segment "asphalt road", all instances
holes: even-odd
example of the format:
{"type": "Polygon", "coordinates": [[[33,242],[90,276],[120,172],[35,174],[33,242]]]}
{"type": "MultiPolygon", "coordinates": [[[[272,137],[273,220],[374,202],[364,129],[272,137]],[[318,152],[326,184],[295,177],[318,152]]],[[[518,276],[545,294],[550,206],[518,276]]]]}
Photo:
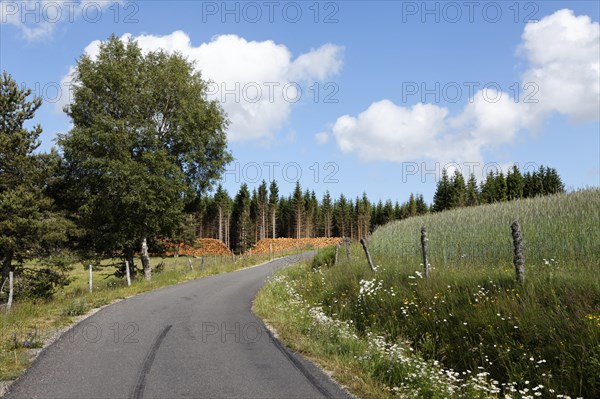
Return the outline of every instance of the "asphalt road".
{"type": "Polygon", "coordinates": [[[107,307],[80,323],[42,352],[28,371],[14,383],[5,397],[30,399],[37,398],[136,398],[350,398],[347,394],[333,382],[318,368],[298,355],[292,353],[270,335],[261,321],[251,311],[251,302],[267,277],[275,270],[289,264],[289,259],[280,259],[261,266],[188,282],[132,297],[107,307]]]}

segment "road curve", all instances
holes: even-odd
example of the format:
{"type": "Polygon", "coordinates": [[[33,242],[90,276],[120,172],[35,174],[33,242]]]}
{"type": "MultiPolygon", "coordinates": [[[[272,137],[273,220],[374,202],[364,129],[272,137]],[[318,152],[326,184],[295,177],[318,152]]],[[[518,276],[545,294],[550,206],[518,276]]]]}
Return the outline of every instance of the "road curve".
{"type": "Polygon", "coordinates": [[[132,297],[105,308],[77,325],[42,352],[27,372],[11,386],[5,398],[54,398],[58,399],[77,398],[261,398],[351,398],[315,366],[297,354],[292,353],[272,337],[261,321],[251,311],[252,300],[268,276],[277,269],[289,264],[290,258],[284,258],[256,267],[188,282],[132,297]]]}

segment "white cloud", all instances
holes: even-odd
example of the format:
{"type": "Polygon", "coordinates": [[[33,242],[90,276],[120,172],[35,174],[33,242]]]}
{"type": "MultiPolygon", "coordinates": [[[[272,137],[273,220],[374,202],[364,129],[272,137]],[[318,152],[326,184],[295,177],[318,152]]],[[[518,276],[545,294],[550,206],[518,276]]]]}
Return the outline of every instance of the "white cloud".
{"type": "Polygon", "coordinates": [[[531,67],[524,73],[523,82],[534,82],[539,88],[539,103],[531,108],[538,118],[542,118],[551,112],[558,112],[568,116],[575,121],[598,120],[600,112],[600,28],[598,22],[594,22],[587,16],[575,16],[571,10],[563,9],[535,23],[527,24],[522,36],[523,42],[520,49],[526,55],[531,67]]]}
{"type": "MultiPolygon", "coordinates": [[[[295,88],[303,82],[317,81],[328,78],[339,72],[341,65],[342,48],[332,44],[326,44],[301,55],[294,59],[287,46],[270,41],[250,41],[235,35],[223,35],[214,37],[210,42],[193,46],[187,33],[176,31],[169,35],[163,36],[143,35],[135,37],[129,34],[123,36],[121,40],[134,39],[145,52],[162,49],[168,52],[179,52],[193,62],[206,80],[212,81],[209,97],[220,101],[231,122],[228,133],[229,139],[239,141],[272,137],[274,131],[282,126],[289,116],[294,102],[302,100],[295,88]]],[[[86,47],[85,52],[91,56],[97,54],[100,41],[95,41],[86,47]]],[[[62,80],[69,81],[68,75],[62,80]]]]}
{"type": "Polygon", "coordinates": [[[68,1],[46,0],[22,0],[18,1],[0,1],[0,24],[12,25],[18,28],[26,40],[31,41],[42,40],[51,37],[58,24],[65,23],[72,23],[83,20],[89,23],[95,23],[104,18],[115,18],[115,14],[110,13],[106,10],[115,4],[120,4],[123,0],[88,0],[68,1]]]}
{"type": "Polygon", "coordinates": [[[427,144],[438,140],[445,127],[445,119],[448,113],[447,109],[435,105],[419,103],[410,108],[398,106],[387,99],[374,103],[365,111],[355,117],[344,115],[337,120],[332,129],[339,147],[344,152],[357,152],[360,158],[366,160],[385,160],[394,161],[432,155],[433,148],[427,144]]]}
{"type": "Polygon", "coordinates": [[[561,10],[535,23],[528,24],[523,34],[523,42],[520,47],[529,61],[529,69],[523,74],[523,85],[533,82],[539,90],[533,97],[539,102],[526,102],[524,97],[516,101],[506,92],[479,91],[458,115],[451,116],[446,109],[432,104],[417,104],[411,107],[401,107],[388,100],[377,101],[356,117],[345,115],[338,118],[333,127],[332,132],[341,151],[346,153],[355,152],[362,160],[385,160],[399,162],[413,161],[425,158],[445,163],[452,162],[482,162],[482,151],[513,142],[519,131],[537,126],[552,112],[560,112],[576,121],[600,119],[600,37],[598,23],[585,16],[575,17],[571,10],[561,10]]]}
{"type": "Polygon", "coordinates": [[[318,144],[325,144],[329,142],[330,136],[327,132],[319,132],[315,134],[315,138],[318,144]]]}

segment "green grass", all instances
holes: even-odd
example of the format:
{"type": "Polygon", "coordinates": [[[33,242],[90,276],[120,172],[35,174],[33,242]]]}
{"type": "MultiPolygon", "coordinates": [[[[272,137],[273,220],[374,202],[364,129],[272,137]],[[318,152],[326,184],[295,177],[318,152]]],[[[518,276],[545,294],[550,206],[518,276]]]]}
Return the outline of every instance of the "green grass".
{"type": "Polygon", "coordinates": [[[0,313],[0,381],[13,380],[23,373],[30,363],[30,355],[26,349],[43,347],[43,342],[51,336],[55,336],[78,317],[93,309],[112,303],[116,300],[162,287],[215,274],[229,272],[261,263],[270,259],[268,255],[254,255],[250,256],[237,257],[234,263],[230,257],[219,257],[207,256],[201,271],[201,259],[193,259],[193,270],[187,265],[187,258],[151,258],[152,269],[164,262],[163,272],[153,274],[151,281],[142,280],[141,272],[132,282],[132,286],[128,288],[125,279],[118,279],[113,276],[107,276],[115,269],[109,268],[93,271],[93,292],[89,293],[88,270],[81,265],[76,266],[71,273],[73,281],[63,289],[57,292],[51,301],[16,301],[10,313],[4,311],[0,313]]]}
{"type": "Polygon", "coordinates": [[[331,362],[348,365],[337,376],[343,381],[352,381],[355,375],[370,387],[371,393],[357,392],[369,397],[402,395],[408,397],[480,397],[509,395],[514,398],[540,394],[542,398],[565,395],[589,398],[600,397],[600,216],[600,191],[596,189],[556,196],[462,209],[395,222],[376,230],[370,240],[371,255],[379,269],[371,273],[360,246],[353,246],[351,264],[340,254],[340,264],[331,268],[333,250],[321,253],[312,264],[285,271],[268,285],[257,300],[257,312],[267,317],[286,336],[302,335],[309,338],[308,343],[299,349],[327,365],[331,362]],[[516,283],[512,257],[510,224],[517,219],[523,228],[526,259],[526,280],[523,285],[516,283]],[[421,278],[420,229],[423,224],[428,228],[431,270],[430,279],[421,278]],[[282,307],[273,309],[280,301],[299,303],[295,309],[282,307]],[[348,332],[340,343],[339,333],[324,333],[322,329],[348,332]]]}

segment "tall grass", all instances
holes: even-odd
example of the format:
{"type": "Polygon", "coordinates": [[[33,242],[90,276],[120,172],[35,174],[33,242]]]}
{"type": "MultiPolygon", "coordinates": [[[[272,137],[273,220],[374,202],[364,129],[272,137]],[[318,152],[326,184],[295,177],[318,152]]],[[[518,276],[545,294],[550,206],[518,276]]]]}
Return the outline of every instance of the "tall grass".
{"type": "Polygon", "coordinates": [[[420,228],[425,225],[428,232],[429,262],[434,266],[448,265],[453,266],[467,265],[476,267],[502,265],[512,262],[512,240],[510,232],[510,224],[516,220],[520,222],[523,231],[526,257],[529,263],[538,264],[550,259],[564,260],[578,267],[600,267],[600,188],[576,192],[493,204],[484,206],[463,208],[436,214],[430,214],[391,223],[378,229],[373,233],[370,245],[371,251],[381,259],[419,265],[421,261],[420,228]]]}
{"type": "MultiPolygon", "coordinates": [[[[463,209],[404,220],[379,228],[370,238],[370,247],[377,271],[370,271],[359,246],[353,246],[353,261],[349,264],[343,256],[337,267],[331,267],[332,251],[318,256],[312,266],[292,274],[285,272],[283,276],[293,277],[287,282],[310,309],[319,309],[327,318],[348,324],[364,340],[383,340],[390,345],[409,345],[416,357],[439,365],[442,374],[458,372],[460,377],[484,376],[493,388],[486,395],[512,397],[555,397],[565,395],[593,398],[600,397],[600,205],[600,191],[596,189],[561,195],[463,209]],[[520,221],[525,239],[526,279],[524,284],[517,284],[513,267],[510,225],[513,220],[520,221]],[[423,278],[420,249],[420,227],[427,226],[430,250],[431,278],[423,278]]],[[[389,392],[412,397],[437,397],[430,386],[427,394],[416,389],[424,383],[401,367],[402,360],[391,362],[391,356],[376,359],[361,352],[346,356],[371,362],[366,372],[389,392]]],[[[449,391],[446,382],[440,382],[437,389],[441,397],[478,397],[477,393],[461,391],[461,382],[449,391]]]]}

